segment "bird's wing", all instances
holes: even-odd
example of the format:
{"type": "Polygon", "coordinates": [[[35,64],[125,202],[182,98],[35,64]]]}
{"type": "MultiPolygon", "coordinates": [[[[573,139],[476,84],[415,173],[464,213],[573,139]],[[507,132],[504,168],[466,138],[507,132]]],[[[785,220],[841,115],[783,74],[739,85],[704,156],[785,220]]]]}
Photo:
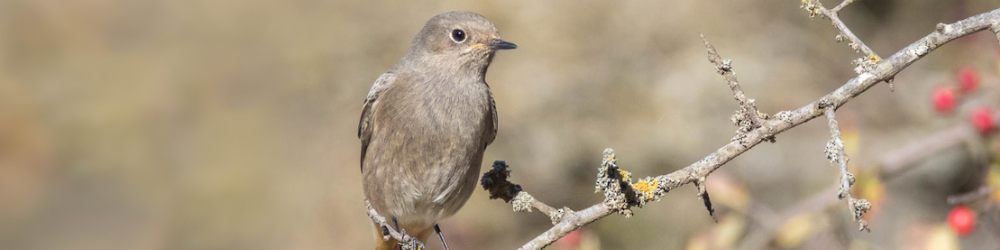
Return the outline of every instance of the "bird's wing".
{"type": "Polygon", "coordinates": [[[378,102],[378,96],[395,82],[395,74],[391,72],[388,72],[383,74],[376,80],[365,99],[359,123],[358,136],[361,141],[361,169],[363,170],[364,160],[371,136],[372,132],[372,126],[371,121],[372,115],[378,102]]]}
{"type": "Polygon", "coordinates": [[[494,98],[492,97],[492,93],[488,94],[489,104],[489,108],[488,112],[491,114],[486,115],[486,119],[485,126],[492,126],[485,129],[485,143],[484,147],[490,145],[494,140],[498,130],[498,119],[495,104],[494,98]]]}

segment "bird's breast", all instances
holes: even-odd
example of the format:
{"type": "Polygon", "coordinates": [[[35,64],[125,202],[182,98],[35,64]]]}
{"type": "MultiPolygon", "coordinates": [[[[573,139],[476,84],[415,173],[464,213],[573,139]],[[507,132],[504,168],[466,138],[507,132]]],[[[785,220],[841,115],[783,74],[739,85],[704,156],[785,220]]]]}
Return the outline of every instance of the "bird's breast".
{"type": "Polygon", "coordinates": [[[486,115],[491,115],[489,91],[482,83],[483,88],[445,88],[429,86],[420,86],[388,90],[380,99],[373,123],[374,129],[365,162],[365,174],[369,181],[381,183],[378,194],[371,192],[368,196],[380,195],[391,214],[409,219],[421,219],[434,220],[453,214],[468,198],[474,189],[486,144],[484,136],[487,129],[492,129],[492,124],[487,125],[486,115]]]}

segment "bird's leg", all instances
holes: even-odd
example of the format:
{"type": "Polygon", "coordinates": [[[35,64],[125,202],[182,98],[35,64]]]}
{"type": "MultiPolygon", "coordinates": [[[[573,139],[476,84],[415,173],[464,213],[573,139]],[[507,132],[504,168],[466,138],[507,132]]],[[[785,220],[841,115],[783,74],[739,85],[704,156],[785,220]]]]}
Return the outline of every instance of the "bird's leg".
{"type": "Polygon", "coordinates": [[[438,235],[440,239],[445,250],[450,250],[447,244],[438,224],[434,224],[434,229],[438,235]]]}
{"type": "MultiPolygon", "coordinates": [[[[392,220],[393,224],[396,231],[397,232],[402,233],[399,228],[398,222],[396,217],[394,216],[393,215],[392,220]]],[[[403,245],[398,245],[397,249],[400,250],[402,250],[403,245]]]]}

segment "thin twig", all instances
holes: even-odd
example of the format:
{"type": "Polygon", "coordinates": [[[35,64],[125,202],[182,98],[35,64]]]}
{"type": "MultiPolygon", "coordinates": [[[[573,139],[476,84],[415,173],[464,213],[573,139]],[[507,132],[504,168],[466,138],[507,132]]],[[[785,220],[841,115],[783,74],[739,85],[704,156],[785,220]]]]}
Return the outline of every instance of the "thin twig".
{"type": "Polygon", "coordinates": [[[758,202],[752,202],[748,216],[760,225],[760,230],[750,230],[746,236],[744,237],[737,250],[751,250],[762,249],[768,243],[787,221],[800,214],[808,212],[814,212],[822,210],[836,203],[837,199],[834,199],[832,194],[838,191],[839,185],[832,185],[828,187],[808,198],[800,201],[794,205],[780,212],[776,212],[772,209],[758,202]]]}
{"type": "Polygon", "coordinates": [[[532,208],[537,209],[549,217],[553,224],[558,223],[565,214],[573,212],[568,208],[557,209],[539,201],[529,194],[521,189],[520,185],[514,183],[509,180],[511,176],[512,172],[508,164],[504,161],[495,161],[492,169],[483,174],[481,181],[481,186],[490,193],[490,199],[501,199],[512,204],[514,212],[532,212],[532,208]]]}
{"type": "Polygon", "coordinates": [[[560,209],[557,209],[539,201],[525,191],[520,191],[511,202],[512,205],[515,212],[532,212],[532,208],[539,210],[542,213],[549,217],[553,224],[559,223],[566,214],[572,212],[569,208],[565,207],[560,209]]]}
{"type": "Polygon", "coordinates": [[[854,0],[845,0],[831,10],[833,13],[837,13],[849,4],[854,2],[854,0]]]}
{"type": "Polygon", "coordinates": [[[827,145],[825,151],[828,158],[833,163],[839,165],[840,172],[840,176],[838,196],[841,199],[847,199],[848,206],[854,217],[854,220],[859,222],[859,230],[866,231],[870,231],[866,221],[863,216],[871,207],[870,203],[863,199],[856,199],[851,196],[850,189],[856,180],[849,171],[847,166],[849,160],[845,152],[845,146],[841,136],[840,128],[835,116],[835,108],[828,106],[825,110],[825,114],[828,119],[831,135],[831,139],[827,145]]]}
{"type": "MultiPolygon", "coordinates": [[[[851,48],[857,52],[863,53],[868,59],[876,62],[880,61],[880,57],[870,48],[857,37],[844,23],[839,17],[839,11],[854,0],[846,0],[831,10],[826,8],[817,0],[812,0],[815,10],[812,11],[817,11],[825,17],[831,20],[831,24],[838,29],[843,38],[847,40],[851,48]]],[[[838,39],[839,42],[842,39],[838,39]]]]}
{"type": "MultiPolygon", "coordinates": [[[[855,72],[859,74],[873,70],[876,64],[881,62],[882,58],[869,47],[853,33],[839,17],[839,11],[855,0],[845,0],[833,9],[827,9],[817,0],[804,0],[802,7],[810,13],[810,17],[821,15],[830,20],[832,25],[839,30],[839,34],[835,37],[837,42],[847,41],[850,48],[856,52],[864,54],[864,57],[853,60],[852,63],[856,65],[855,72]]],[[[894,91],[893,78],[887,78],[883,80],[887,82],[890,91],[894,91]]]]}
{"type": "MultiPolygon", "coordinates": [[[[937,30],[903,48],[890,57],[876,63],[872,70],[861,73],[839,88],[816,101],[794,110],[779,112],[774,119],[763,120],[762,126],[746,133],[745,143],[737,141],[732,141],[704,158],[686,167],[668,174],[654,177],[658,182],[658,193],[663,193],[678,187],[695,181],[708,175],[729,161],[770,137],[823,115],[824,109],[829,107],[838,108],[876,84],[891,78],[910,65],[942,45],[955,39],[992,27],[1000,27],[1000,8],[992,11],[967,18],[937,30]]],[[[551,244],[572,231],[609,215],[614,212],[602,202],[569,214],[551,228],[528,242],[519,249],[540,249],[551,244]]]]}
{"type": "Polygon", "coordinates": [[[736,74],[732,69],[731,60],[724,60],[718,54],[714,46],[709,43],[703,34],[701,36],[707,51],[709,61],[714,64],[718,74],[722,75],[733,93],[733,97],[738,101],[740,108],[733,117],[732,121],[738,128],[738,137],[743,134],[761,126],[761,115],[756,106],[754,100],[747,97],[742,90],[737,79],[736,74]]]}

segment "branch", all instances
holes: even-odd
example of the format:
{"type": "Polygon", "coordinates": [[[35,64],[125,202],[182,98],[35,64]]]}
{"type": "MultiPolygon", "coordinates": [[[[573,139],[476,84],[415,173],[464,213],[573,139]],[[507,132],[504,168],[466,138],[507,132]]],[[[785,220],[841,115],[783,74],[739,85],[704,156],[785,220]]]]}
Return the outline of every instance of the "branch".
{"type": "Polygon", "coordinates": [[[880,175],[884,179],[891,178],[904,172],[913,166],[915,162],[922,160],[928,156],[943,149],[963,144],[967,144],[974,140],[977,140],[978,134],[976,130],[967,124],[959,124],[949,128],[935,133],[902,147],[889,152],[882,159],[880,165],[880,175]]]}
{"type": "Polygon", "coordinates": [[[947,197],[947,201],[949,205],[953,205],[969,203],[990,195],[1000,189],[1000,187],[981,186],[975,190],[970,192],[954,195],[947,197]]]}
{"type": "Polygon", "coordinates": [[[567,207],[557,209],[539,201],[526,192],[519,192],[512,203],[515,212],[532,212],[532,208],[536,209],[548,216],[553,224],[560,222],[565,214],[573,212],[572,210],[567,207]]]}
{"type": "Polygon", "coordinates": [[[848,159],[844,149],[844,144],[842,140],[839,125],[835,117],[835,110],[832,106],[825,109],[825,114],[828,119],[832,139],[828,143],[825,151],[828,159],[832,162],[839,165],[841,174],[840,179],[838,198],[842,199],[846,198],[848,202],[848,206],[854,216],[854,220],[859,222],[859,230],[870,231],[869,227],[863,217],[864,213],[871,209],[871,204],[867,201],[863,199],[854,199],[850,193],[850,187],[854,184],[855,180],[853,176],[848,170],[847,165],[848,159]]]}
{"type": "MultiPolygon", "coordinates": [[[[645,200],[657,200],[665,193],[683,185],[703,180],[711,173],[726,163],[760,143],[777,134],[809,121],[824,114],[825,110],[835,110],[877,83],[891,79],[902,70],[940,46],[950,41],[984,29],[1000,27],[1000,8],[989,12],[970,17],[952,24],[938,25],[938,29],[904,48],[885,60],[878,60],[871,69],[863,72],[832,92],[813,102],[794,110],[778,112],[773,119],[762,120],[761,126],[747,132],[742,140],[732,141],[697,162],[669,174],[644,178],[640,183],[655,184],[649,192],[637,192],[637,196],[642,197],[653,194],[645,200]]],[[[540,249],[551,244],[572,231],[619,211],[603,202],[575,212],[567,212],[562,219],[551,228],[518,249],[540,249]]]]}
{"type": "Polygon", "coordinates": [[[402,250],[417,250],[426,249],[423,243],[418,240],[414,237],[412,237],[403,232],[396,231],[393,226],[389,225],[384,217],[378,214],[377,212],[366,198],[365,203],[368,215],[373,222],[379,225],[383,236],[383,240],[388,241],[390,238],[395,240],[400,243],[402,250]]]}
{"type": "Polygon", "coordinates": [[[752,202],[750,206],[751,210],[747,212],[747,216],[760,225],[760,229],[754,230],[750,230],[741,243],[737,250],[751,250],[762,249],[773,238],[775,233],[781,229],[781,226],[794,217],[802,213],[820,211],[836,203],[837,200],[830,194],[835,192],[840,185],[832,185],[816,193],[809,198],[802,200],[780,212],[776,212],[772,209],[758,202],[752,202]]]}
{"type": "MultiPolygon", "coordinates": [[[[922,138],[884,155],[878,174],[883,182],[889,182],[900,176],[900,173],[915,165],[913,163],[931,156],[942,149],[965,144],[970,146],[981,135],[969,124],[963,123],[922,138]]],[[[812,196],[799,202],[787,209],[778,213],[764,205],[751,199],[750,208],[744,215],[760,225],[760,229],[750,231],[737,249],[742,250],[762,249],[786,221],[799,214],[809,212],[814,212],[835,204],[837,200],[828,194],[836,192],[841,188],[840,183],[835,183],[812,196]]],[[[947,202],[951,205],[970,203],[988,196],[994,192],[999,191],[1000,187],[981,186],[977,189],[966,193],[956,194],[948,197],[947,202]]],[[[1000,116],[993,121],[1000,123],[1000,116]]],[[[985,155],[980,155],[973,158],[986,157],[985,155]]],[[[976,156],[976,152],[971,152],[976,156]]]]}

